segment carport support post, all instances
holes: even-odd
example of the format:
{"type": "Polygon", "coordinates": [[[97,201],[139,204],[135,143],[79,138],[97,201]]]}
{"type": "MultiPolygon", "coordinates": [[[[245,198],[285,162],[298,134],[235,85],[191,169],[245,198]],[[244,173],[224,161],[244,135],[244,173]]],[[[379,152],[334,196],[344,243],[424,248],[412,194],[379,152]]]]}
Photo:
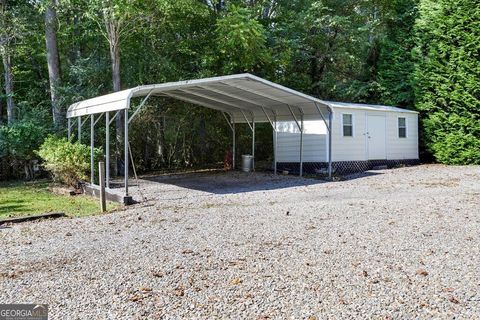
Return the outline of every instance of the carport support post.
{"type": "Polygon", "coordinates": [[[330,109],[329,115],[329,119],[328,146],[328,174],[330,180],[332,177],[332,128],[332,117],[333,119],[332,109],[330,109]]]}
{"type": "Polygon", "coordinates": [[[236,150],[236,135],[235,124],[235,120],[232,116],[232,136],[233,141],[232,146],[232,169],[235,170],[235,166],[236,150]]]}
{"type": "Polygon", "coordinates": [[[255,171],[255,120],[253,116],[252,119],[252,171],[255,171]]]}
{"type": "Polygon", "coordinates": [[[71,133],[71,118],[68,118],[67,121],[68,133],[67,133],[68,135],[67,136],[69,141],[70,141],[71,133]]]}
{"type": "Polygon", "coordinates": [[[94,114],[93,114],[89,117],[91,117],[90,144],[90,155],[91,175],[91,183],[93,186],[94,182],[94,125],[95,127],[94,120],[94,114]]]}
{"type": "Polygon", "coordinates": [[[110,173],[110,135],[109,131],[110,123],[109,125],[110,120],[109,113],[107,110],[106,115],[106,119],[105,126],[106,124],[105,132],[106,136],[105,155],[105,165],[106,183],[105,181],[106,189],[110,187],[109,183],[110,173]]]}
{"type": "Polygon", "coordinates": [[[80,115],[77,119],[78,127],[78,142],[81,143],[81,117],[80,115]]]}
{"type": "Polygon", "coordinates": [[[275,114],[274,116],[274,127],[275,125],[274,131],[275,135],[274,148],[274,173],[276,176],[277,172],[277,142],[278,138],[277,131],[277,119],[275,114]]]}
{"type": "Polygon", "coordinates": [[[300,119],[301,119],[300,124],[300,161],[299,176],[302,177],[303,175],[303,135],[304,127],[303,114],[302,112],[300,119]]]}
{"type": "Polygon", "coordinates": [[[124,120],[125,118],[124,125],[124,174],[125,194],[126,197],[128,197],[128,175],[129,157],[129,152],[128,147],[129,149],[129,144],[128,139],[129,141],[128,124],[128,109],[125,109],[125,113],[124,120]]]}

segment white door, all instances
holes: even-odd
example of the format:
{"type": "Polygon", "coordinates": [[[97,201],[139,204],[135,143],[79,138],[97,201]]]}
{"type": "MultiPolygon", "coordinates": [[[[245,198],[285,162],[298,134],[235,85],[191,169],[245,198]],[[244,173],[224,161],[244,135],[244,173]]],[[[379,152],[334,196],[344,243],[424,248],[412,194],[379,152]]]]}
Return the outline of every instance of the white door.
{"type": "Polygon", "coordinates": [[[386,129],[385,131],[386,123],[386,116],[367,115],[367,130],[366,134],[367,140],[367,152],[369,160],[379,160],[386,159],[386,129]]]}

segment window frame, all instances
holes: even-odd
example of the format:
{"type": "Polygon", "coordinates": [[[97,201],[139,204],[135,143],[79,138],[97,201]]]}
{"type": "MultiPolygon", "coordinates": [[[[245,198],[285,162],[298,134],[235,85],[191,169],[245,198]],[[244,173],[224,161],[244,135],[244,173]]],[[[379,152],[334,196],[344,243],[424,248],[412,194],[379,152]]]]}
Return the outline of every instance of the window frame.
{"type": "Polygon", "coordinates": [[[354,120],[355,118],[353,113],[342,113],[342,118],[341,122],[342,128],[342,137],[345,138],[354,138],[355,136],[355,122],[354,120]],[[344,119],[344,115],[350,115],[351,117],[351,123],[352,133],[351,137],[350,135],[346,136],[345,133],[344,126],[345,128],[344,119]]]}
{"type": "Polygon", "coordinates": [[[405,139],[408,138],[408,121],[406,116],[397,116],[397,138],[401,139],[405,139]],[[402,118],[405,119],[405,123],[404,127],[402,127],[401,128],[399,120],[402,118]],[[400,136],[400,129],[402,128],[406,129],[405,130],[405,135],[404,137],[400,136]]]}

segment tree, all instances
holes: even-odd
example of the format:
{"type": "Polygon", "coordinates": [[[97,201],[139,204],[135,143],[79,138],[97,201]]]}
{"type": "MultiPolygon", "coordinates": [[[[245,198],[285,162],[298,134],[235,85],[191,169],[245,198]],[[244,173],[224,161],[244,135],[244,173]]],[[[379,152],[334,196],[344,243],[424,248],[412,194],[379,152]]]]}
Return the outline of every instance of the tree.
{"type": "MultiPolygon", "coordinates": [[[[96,22],[99,27],[99,30],[108,42],[109,46],[110,54],[112,78],[113,92],[121,91],[120,60],[120,48],[121,40],[131,29],[136,19],[133,14],[135,7],[135,1],[131,0],[95,0],[90,3],[91,7],[88,16],[96,22]]],[[[121,111],[116,118],[116,146],[115,150],[116,164],[116,173],[120,175],[123,171],[123,162],[120,152],[123,141],[123,137],[125,132],[124,127],[125,116],[121,111]]]]}
{"type": "Polygon", "coordinates": [[[414,62],[412,56],[412,51],[415,47],[414,28],[415,21],[418,17],[417,0],[396,0],[389,2],[384,19],[385,29],[385,35],[379,42],[380,50],[377,65],[377,71],[374,76],[379,85],[379,98],[382,104],[412,108],[414,104],[414,96],[412,84],[414,67],[414,62]]]}
{"type": "Polygon", "coordinates": [[[228,74],[238,72],[252,72],[259,69],[264,65],[270,61],[269,53],[266,47],[266,33],[264,27],[257,20],[253,18],[251,13],[248,9],[239,7],[232,5],[226,15],[217,21],[216,30],[217,37],[216,41],[218,48],[217,62],[222,65],[222,72],[228,74]]]}
{"type": "Polygon", "coordinates": [[[2,60],[4,72],[4,85],[7,102],[7,123],[12,125],[15,120],[15,103],[13,97],[14,93],[13,88],[12,53],[12,43],[16,33],[15,27],[13,24],[13,16],[8,7],[6,0],[0,0],[0,53],[2,56],[2,60]]]}
{"type": "Polygon", "coordinates": [[[45,35],[47,55],[51,102],[52,106],[52,112],[54,127],[57,128],[61,127],[64,121],[64,116],[61,111],[60,100],[58,89],[60,85],[61,76],[60,75],[60,63],[57,45],[57,11],[56,9],[57,5],[57,0],[47,0],[44,16],[45,20],[45,35]]]}
{"type": "Polygon", "coordinates": [[[477,24],[480,19],[479,0],[459,0],[454,2],[446,0],[433,1],[429,0],[422,0],[420,8],[420,16],[416,24],[417,44],[415,50],[416,61],[414,78],[415,92],[415,105],[421,114],[423,134],[423,141],[427,149],[438,161],[449,164],[480,164],[480,87],[479,83],[480,75],[479,59],[480,45],[480,29],[477,24]]]}

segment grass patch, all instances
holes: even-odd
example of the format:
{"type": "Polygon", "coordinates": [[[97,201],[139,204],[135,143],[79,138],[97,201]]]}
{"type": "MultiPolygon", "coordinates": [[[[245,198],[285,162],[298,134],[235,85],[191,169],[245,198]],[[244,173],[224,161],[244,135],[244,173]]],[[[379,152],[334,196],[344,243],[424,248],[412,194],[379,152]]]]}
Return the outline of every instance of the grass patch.
{"type": "MultiPolygon", "coordinates": [[[[99,203],[97,199],[84,196],[67,196],[54,194],[48,190],[49,182],[47,181],[26,182],[18,181],[9,181],[7,182],[0,182],[0,218],[16,217],[51,212],[63,212],[70,216],[85,216],[100,213],[99,203]]],[[[116,204],[107,202],[107,210],[109,211],[118,207],[116,204]]]]}

